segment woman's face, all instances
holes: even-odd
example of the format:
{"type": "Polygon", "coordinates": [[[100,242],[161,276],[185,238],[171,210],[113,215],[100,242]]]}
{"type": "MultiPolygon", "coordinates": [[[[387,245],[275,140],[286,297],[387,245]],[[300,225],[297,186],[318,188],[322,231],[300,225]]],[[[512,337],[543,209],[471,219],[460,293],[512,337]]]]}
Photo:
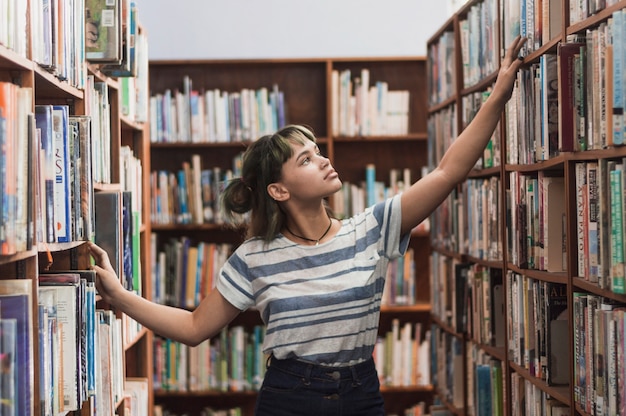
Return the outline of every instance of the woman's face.
{"type": "Polygon", "coordinates": [[[311,141],[307,141],[304,145],[297,143],[292,143],[293,156],[283,164],[281,182],[290,192],[291,198],[310,199],[319,199],[333,194],[341,189],[342,184],[338,174],[332,166],[329,160],[324,156],[320,152],[317,144],[311,141]]]}

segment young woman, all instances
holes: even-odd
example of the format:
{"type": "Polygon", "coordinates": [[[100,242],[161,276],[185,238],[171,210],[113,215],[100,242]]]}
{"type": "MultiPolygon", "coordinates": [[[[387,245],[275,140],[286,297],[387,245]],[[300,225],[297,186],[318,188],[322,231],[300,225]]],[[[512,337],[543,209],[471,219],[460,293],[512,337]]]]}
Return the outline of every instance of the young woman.
{"type": "Polygon", "coordinates": [[[253,306],[259,310],[266,327],[264,351],[271,356],[256,407],[256,415],[384,415],[384,407],[372,355],[377,335],[381,296],[388,263],[403,254],[407,248],[411,230],[429,215],[466,176],[481,155],[511,94],[517,72],[522,62],[518,55],[525,40],[518,37],[508,48],[492,93],[473,120],[448,149],[438,167],[403,193],[378,204],[351,218],[341,221],[333,218],[325,204],[325,198],[341,189],[342,183],[328,159],[321,155],[312,132],[303,126],[288,126],[251,144],[245,153],[241,178],[229,183],[222,197],[225,210],[232,215],[250,212],[249,238],[237,248],[221,270],[216,289],[210,293],[193,312],[153,303],[123,289],[104,251],[90,243],[90,251],[96,262],[97,287],[104,300],[160,335],[194,346],[215,335],[243,310],[253,306]]]}

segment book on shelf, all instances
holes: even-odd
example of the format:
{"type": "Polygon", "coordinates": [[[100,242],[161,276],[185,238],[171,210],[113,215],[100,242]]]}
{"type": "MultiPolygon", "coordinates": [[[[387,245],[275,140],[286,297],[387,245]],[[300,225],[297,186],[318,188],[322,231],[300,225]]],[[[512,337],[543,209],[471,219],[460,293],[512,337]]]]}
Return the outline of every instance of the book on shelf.
{"type": "Polygon", "coordinates": [[[607,164],[609,179],[609,208],[610,218],[609,222],[610,230],[610,251],[611,255],[610,262],[611,290],[615,293],[622,294],[626,293],[625,274],[624,247],[624,171],[622,160],[617,161],[611,160],[607,164]]]}
{"type": "Polygon", "coordinates": [[[585,46],[583,43],[575,42],[559,43],[557,50],[558,83],[559,121],[559,152],[570,152],[576,150],[585,150],[585,143],[580,143],[578,134],[579,130],[576,124],[577,110],[576,92],[578,81],[576,77],[577,60],[580,55],[581,48],[585,46]]]}
{"type": "Polygon", "coordinates": [[[476,387],[475,391],[476,395],[475,404],[476,402],[476,414],[479,416],[488,416],[492,415],[493,399],[491,381],[491,369],[489,365],[485,364],[478,364],[475,369],[476,387]]]}
{"type": "Polygon", "coordinates": [[[127,290],[135,290],[134,283],[135,285],[133,265],[133,227],[132,202],[133,194],[129,191],[122,191],[122,209],[121,232],[122,252],[121,256],[122,260],[122,275],[121,277],[127,290]]]}
{"type": "Polygon", "coordinates": [[[107,253],[114,271],[121,279],[123,270],[122,261],[122,241],[123,237],[122,226],[123,216],[122,195],[121,191],[105,190],[94,193],[95,209],[95,234],[94,239],[96,244],[103,248],[107,253]]]}
{"type": "Polygon", "coordinates": [[[549,385],[556,385],[567,384],[569,381],[569,369],[570,363],[569,344],[562,341],[569,338],[569,321],[567,315],[568,306],[566,285],[557,283],[545,282],[545,315],[547,356],[546,380],[549,385]]]}
{"type": "Polygon", "coordinates": [[[130,411],[127,415],[132,416],[147,416],[149,413],[149,381],[147,378],[139,377],[125,377],[125,387],[124,391],[125,399],[128,403],[128,407],[130,411]]]}
{"type": "Polygon", "coordinates": [[[136,54],[136,39],[137,33],[136,10],[136,5],[134,1],[128,0],[119,0],[120,4],[120,24],[121,28],[120,33],[120,60],[116,63],[105,63],[99,68],[103,73],[109,76],[123,78],[136,76],[137,69],[136,54]]]}
{"type": "Polygon", "coordinates": [[[16,252],[22,252],[32,247],[34,227],[33,218],[34,199],[32,189],[34,180],[33,173],[32,153],[33,149],[31,145],[35,131],[30,124],[34,99],[33,98],[33,88],[21,87],[16,90],[16,109],[15,154],[11,157],[15,158],[16,175],[14,208],[15,212],[14,225],[15,230],[14,245],[16,252]]]}
{"type": "Polygon", "coordinates": [[[115,359],[114,352],[114,332],[112,325],[115,318],[111,311],[98,309],[96,312],[96,327],[98,342],[98,351],[99,359],[97,363],[96,396],[100,399],[96,401],[96,410],[97,414],[114,414],[115,410],[115,395],[113,386],[115,381],[114,372],[115,359]]]}
{"type": "Polygon", "coordinates": [[[11,414],[29,416],[35,414],[34,391],[34,347],[33,318],[32,314],[33,308],[33,291],[31,279],[8,279],[0,281],[0,311],[1,321],[10,320],[15,322],[7,324],[7,331],[10,325],[16,327],[12,335],[15,341],[9,347],[7,340],[7,347],[15,351],[15,358],[8,363],[9,367],[3,370],[8,372],[12,382],[14,395],[8,397],[4,396],[10,392],[10,388],[5,390],[4,385],[0,389],[2,396],[3,410],[11,414]]]}
{"type": "Polygon", "coordinates": [[[613,67],[612,78],[613,84],[606,89],[611,89],[612,95],[611,116],[612,114],[612,143],[615,145],[621,145],[625,143],[625,138],[626,132],[624,114],[625,109],[624,86],[624,75],[626,72],[626,58],[623,52],[626,47],[624,37],[626,33],[626,13],[623,8],[613,12],[612,18],[613,22],[612,29],[612,61],[613,67]]]}
{"type": "Polygon", "coordinates": [[[92,120],[91,116],[71,115],[69,119],[70,130],[74,136],[75,143],[72,147],[73,152],[71,156],[72,163],[74,164],[74,180],[72,184],[74,188],[74,196],[72,206],[72,222],[74,226],[73,238],[82,241],[92,241],[94,237],[94,198],[92,170],[92,120]]]}
{"type": "Polygon", "coordinates": [[[121,8],[118,0],[85,0],[85,58],[89,61],[104,63],[119,63],[122,57],[121,44],[122,37],[121,16],[121,8]]]}
{"type": "Polygon", "coordinates": [[[35,111],[36,125],[40,132],[40,146],[43,154],[41,166],[43,181],[41,194],[43,199],[45,232],[45,242],[51,243],[56,241],[56,235],[54,219],[54,211],[55,207],[54,202],[55,185],[54,152],[52,109],[52,105],[35,105],[35,111]]]}
{"type": "Polygon", "coordinates": [[[15,400],[17,394],[18,386],[16,382],[16,376],[18,371],[17,364],[17,349],[18,341],[17,322],[17,318],[0,318],[0,357],[2,357],[2,372],[0,372],[0,414],[5,415],[15,415],[17,408],[15,400]]]}
{"type": "Polygon", "coordinates": [[[53,154],[55,170],[54,197],[54,222],[56,233],[56,242],[62,243],[71,241],[71,234],[70,213],[71,209],[70,188],[70,164],[69,141],[69,107],[65,105],[54,105],[52,113],[53,121],[53,154]]]}
{"type": "Polygon", "coordinates": [[[42,303],[47,304],[54,302],[57,315],[57,323],[61,329],[61,343],[60,348],[62,352],[60,357],[62,380],[62,411],[77,411],[86,397],[86,322],[84,296],[85,284],[81,282],[80,275],[73,273],[63,273],[61,274],[39,274],[39,291],[42,303]]]}

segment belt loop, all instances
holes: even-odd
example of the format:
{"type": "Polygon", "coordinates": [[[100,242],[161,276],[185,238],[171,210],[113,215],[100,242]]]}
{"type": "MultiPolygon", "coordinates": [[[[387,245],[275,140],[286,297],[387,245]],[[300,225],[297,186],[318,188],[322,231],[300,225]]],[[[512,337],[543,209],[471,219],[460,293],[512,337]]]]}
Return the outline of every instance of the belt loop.
{"type": "Polygon", "coordinates": [[[355,366],[351,364],[350,369],[352,374],[353,382],[353,386],[360,385],[361,385],[361,381],[360,380],[355,366]]]}
{"type": "Polygon", "coordinates": [[[305,369],[304,374],[303,381],[306,386],[310,385],[311,373],[312,373],[313,365],[311,364],[307,364],[305,369]]]}

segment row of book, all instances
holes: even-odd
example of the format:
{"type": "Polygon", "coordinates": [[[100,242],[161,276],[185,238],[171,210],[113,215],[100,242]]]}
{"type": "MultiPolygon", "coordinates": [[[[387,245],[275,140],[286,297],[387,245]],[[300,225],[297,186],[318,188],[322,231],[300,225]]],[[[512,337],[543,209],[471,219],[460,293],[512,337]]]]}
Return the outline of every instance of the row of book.
{"type": "Polygon", "coordinates": [[[387,81],[375,81],[370,85],[370,72],[368,68],[364,68],[354,75],[349,68],[341,71],[334,69],[331,73],[331,108],[332,132],[333,136],[360,136],[383,135],[406,135],[409,131],[409,114],[410,94],[408,90],[390,90],[387,81]]]}
{"type": "MultiPolygon", "coordinates": [[[[25,50],[21,45],[15,51],[30,59],[60,79],[66,81],[71,85],[81,89],[86,85],[87,69],[85,63],[85,27],[84,0],[67,0],[53,1],[45,0],[29,4],[28,13],[20,8],[25,6],[24,2],[17,1],[19,16],[15,21],[16,27],[20,26],[23,19],[29,24],[22,29],[19,38],[23,43],[27,38],[31,41],[25,50]]],[[[3,20],[2,25],[13,20],[3,20]]]]}
{"type": "Polygon", "coordinates": [[[28,3],[12,0],[3,0],[0,4],[0,9],[4,13],[0,16],[2,19],[0,29],[0,45],[4,45],[7,48],[12,50],[20,56],[27,57],[28,53],[28,43],[27,45],[29,23],[27,9],[28,3]]]}
{"type": "Polygon", "coordinates": [[[124,381],[124,395],[123,399],[124,415],[129,416],[147,416],[150,414],[149,395],[150,395],[149,388],[149,380],[144,377],[127,377],[124,381]]]}
{"type": "Polygon", "coordinates": [[[493,26],[497,13],[498,2],[495,0],[485,0],[471,6],[467,13],[466,17],[459,21],[459,28],[461,40],[461,58],[462,62],[464,87],[468,87],[475,84],[480,80],[493,73],[499,65],[498,32],[493,26]]]}
{"type": "Polygon", "coordinates": [[[436,251],[432,251],[430,260],[431,276],[430,286],[431,315],[435,317],[442,323],[448,326],[457,333],[463,333],[467,332],[468,322],[468,287],[469,289],[467,273],[469,269],[466,264],[456,259],[443,255],[436,251]]]}
{"type": "Polygon", "coordinates": [[[0,407],[3,415],[55,415],[81,409],[84,402],[88,402],[102,414],[112,414],[116,402],[122,399],[124,386],[122,332],[121,321],[110,311],[96,309],[95,272],[90,270],[48,272],[40,275],[36,281],[37,305],[33,305],[33,279],[0,280],[0,327],[2,336],[0,344],[3,368],[0,378],[0,407]],[[34,387],[39,391],[39,402],[35,403],[34,387]],[[38,367],[37,387],[34,383],[34,372],[38,367]],[[34,343],[38,344],[38,356],[34,356],[34,343]],[[33,317],[33,311],[37,312],[37,317],[33,317]]]}
{"type": "Polygon", "coordinates": [[[427,121],[428,137],[428,166],[431,167],[437,166],[447,149],[454,141],[458,135],[457,116],[457,105],[453,103],[432,115],[427,121]]]}
{"type": "Polygon", "coordinates": [[[1,200],[0,245],[2,254],[11,254],[32,248],[35,243],[50,243],[89,240],[94,236],[93,183],[110,181],[110,124],[105,108],[108,104],[106,83],[93,82],[93,77],[89,77],[88,82],[91,87],[85,90],[88,115],[72,115],[68,105],[56,105],[34,104],[32,89],[5,82],[0,83],[0,140],[3,150],[0,162],[4,173],[0,185],[1,200]]]}
{"type": "Polygon", "coordinates": [[[622,9],[613,12],[611,17],[597,27],[558,45],[557,54],[546,54],[541,56],[539,61],[518,73],[518,81],[511,100],[507,105],[507,114],[509,137],[507,151],[508,163],[532,163],[553,157],[561,152],[580,151],[605,148],[624,144],[626,133],[623,112],[626,105],[626,87],[622,79],[626,57],[626,48],[622,35],[626,22],[626,12],[622,9]]]}
{"type": "Polygon", "coordinates": [[[578,276],[596,284],[600,287],[621,294],[626,292],[624,259],[625,255],[624,234],[625,230],[624,213],[626,209],[626,197],[624,193],[624,186],[626,182],[623,159],[608,160],[603,158],[597,161],[581,162],[575,164],[576,226],[576,237],[578,252],[577,272],[578,276]]]}
{"type": "Polygon", "coordinates": [[[430,356],[431,376],[432,384],[437,387],[441,400],[457,409],[462,409],[464,405],[464,381],[465,372],[459,370],[464,368],[463,340],[442,329],[439,325],[432,323],[430,331],[430,356]]]}
{"type": "Polygon", "coordinates": [[[574,355],[572,364],[574,369],[574,400],[587,414],[623,414],[626,410],[626,369],[624,362],[626,340],[624,336],[626,304],[621,303],[592,294],[579,292],[573,292],[573,323],[574,355]]]}
{"type": "MultiPolygon", "coordinates": [[[[510,45],[515,36],[518,34],[528,39],[522,51],[523,55],[527,54],[538,49],[559,34],[562,28],[561,2],[554,0],[507,0],[503,9],[503,26],[504,41],[502,47],[510,45]]],[[[494,14],[491,18],[490,22],[494,23],[497,18],[494,14]]],[[[570,23],[574,22],[570,18],[570,23]]]]}
{"type": "Polygon", "coordinates": [[[390,261],[385,278],[385,284],[381,300],[381,305],[387,306],[414,305],[416,301],[416,293],[414,249],[409,247],[403,256],[390,261]]]}
{"type": "Polygon", "coordinates": [[[262,350],[262,345],[265,334],[265,327],[258,325],[250,329],[237,325],[223,329],[218,336],[204,341],[198,345],[193,347],[171,340],[157,337],[154,341],[154,378],[153,385],[155,390],[176,391],[201,392],[212,390],[217,391],[258,391],[265,373],[267,357],[262,350]]]}
{"type": "MultiPolygon", "coordinates": [[[[428,45],[428,56],[430,65],[426,68],[428,72],[427,76],[428,104],[432,106],[444,101],[456,93],[455,72],[455,58],[454,49],[455,41],[453,32],[446,29],[436,41],[428,45]]],[[[457,123],[451,123],[453,126],[457,123]]],[[[432,118],[430,118],[429,123],[431,122],[432,118]]],[[[435,131],[439,132],[439,128],[435,131]]]]}
{"type": "Polygon", "coordinates": [[[467,337],[477,343],[497,347],[503,347],[505,342],[504,325],[504,294],[502,273],[501,269],[487,267],[479,264],[465,263],[449,257],[433,252],[431,259],[432,273],[433,277],[431,283],[432,314],[438,318],[440,322],[448,326],[457,333],[467,334],[467,337]]]}
{"type": "MultiPolygon", "coordinates": [[[[86,61],[96,62],[102,65],[101,70],[106,74],[117,77],[135,77],[137,70],[137,62],[144,52],[141,48],[144,42],[138,42],[139,29],[135,2],[128,0],[70,0],[52,1],[46,0],[33,3],[28,7],[23,1],[5,0],[3,4],[2,28],[0,30],[0,43],[20,55],[31,60],[60,79],[77,88],[82,88],[86,85],[87,71],[86,61]]],[[[147,59],[147,52],[142,59],[147,59]]]]}
{"type": "Polygon", "coordinates": [[[573,123],[570,118],[570,129],[563,129],[559,121],[559,110],[564,107],[559,103],[559,60],[556,54],[546,54],[540,56],[539,61],[522,70],[518,74],[518,79],[511,99],[507,106],[507,162],[514,164],[526,164],[548,159],[557,155],[560,150],[565,150],[561,145],[565,134],[572,135],[573,123]]]}
{"type": "Polygon", "coordinates": [[[158,242],[157,233],[152,233],[151,238],[153,248],[156,253],[152,266],[153,278],[152,283],[153,293],[152,300],[159,303],[186,308],[195,308],[208,293],[215,288],[219,271],[233,250],[232,245],[226,243],[194,242],[188,237],[173,238],[162,243],[158,242]]]}
{"type": "Polygon", "coordinates": [[[401,324],[399,319],[393,319],[390,331],[383,335],[378,337],[374,350],[373,356],[381,386],[429,386],[431,381],[430,372],[430,331],[423,333],[421,323],[406,322],[401,324]]]}
{"type": "Polygon", "coordinates": [[[522,268],[541,270],[552,272],[562,272],[566,270],[566,246],[565,242],[566,230],[565,193],[564,178],[560,176],[550,176],[544,171],[540,171],[535,175],[526,175],[519,172],[510,172],[509,177],[510,189],[507,195],[507,226],[511,233],[507,234],[509,251],[508,256],[510,262],[522,268]]]}
{"type": "Polygon", "coordinates": [[[233,159],[233,169],[223,169],[218,166],[207,168],[203,167],[200,154],[194,154],[189,162],[183,162],[181,168],[177,171],[160,170],[151,172],[150,180],[151,192],[151,219],[153,224],[197,224],[222,223],[228,221],[220,204],[220,194],[227,184],[234,178],[240,177],[241,153],[233,159]]]}
{"type": "Polygon", "coordinates": [[[341,192],[334,195],[334,213],[340,218],[348,218],[361,212],[367,207],[369,207],[388,198],[403,192],[412,185],[411,171],[408,167],[402,169],[398,168],[390,169],[388,176],[388,182],[377,179],[376,164],[370,163],[365,166],[364,179],[359,183],[352,183],[344,180],[341,192]]]}
{"type": "Polygon", "coordinates": [[[571,411],[570,407],[556,400],[538,386],[518,373],[511,373],[511,416],[566,416],[571,415],[571,411]]]}
{"type": "Polygon", "coordinates": [[[618,3],[618,0],[576,0],[569,2],[569,14],[571,23],[575,23],[594,15],[598,13],[606,8],[618,3]]]}
{"type": "Polygon", "coordinates": [[[257,89],[245,88],[238,91],[223,91],[219,89],[204,90],[200,91],[193,89],[191,77],[185,76],[182,89],[168,90],[150,97],[151,125],[151,134],[150,138],[152,143],[200,143],[245,142],[254,141],[264,135],[271,134],[286,124],[285,103],[284,93],[276,83],[271,87],[262,87],[257,89]]]}
{"type": "Polygon", "coordinates": [[[491,357],[474,344],[468,342],[466,348],[468,352],[467,365],[468,371],[467,394],[468,402],[465,409],[470,414],[489,416],[503,416],[506,401],[504,397],[505,391],[503,376],[503,363],[499,360],[491,357]]]}
{"type": "MultiPolygon", "coordinates": [[[[486,169],[500,166],[501,163],[500,158],[501,153],[500,149],[501,145],[501,130],[497,126],[485,148],[482,156],[477,161],[475,165],[475,169],[486,169]]],[[[463,111],[461,115],[463,126],[467,126],[477,113],[480,108],[491,94],[491,87],[484,91],[471,93],[462,97],[462,107],[463,111]]]]}
{"type": "Polygon", "coordinates": [[[503,256],[503,242],[499,232],[500,221],[498,217],[500,201],[500,181],[498,177],[493,176],[485,179],[471,179],[465,182],[447,197],[440,207],[431,217],[431,221],[434,225],[432,235],[433,242],[440,247],[469,255],[473,257],[488,260],[501,260],[503,256]]]}
{"type": "Polygon", "coordinates": [[[562,341],[569,338],[569,328],[567,296],[567,289],[565,284],[541,281],[525,277],[512,271],[507,271],[506,284],[509,289],[506,302],[507,308],[508,345],[510,360],[528,371],[532,376],[545,380],[548,385],[559,385],[568,384],[571,359],[568,344],[562,341]]]}

